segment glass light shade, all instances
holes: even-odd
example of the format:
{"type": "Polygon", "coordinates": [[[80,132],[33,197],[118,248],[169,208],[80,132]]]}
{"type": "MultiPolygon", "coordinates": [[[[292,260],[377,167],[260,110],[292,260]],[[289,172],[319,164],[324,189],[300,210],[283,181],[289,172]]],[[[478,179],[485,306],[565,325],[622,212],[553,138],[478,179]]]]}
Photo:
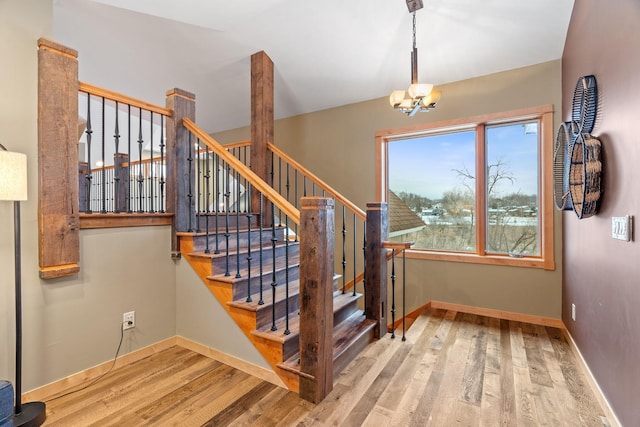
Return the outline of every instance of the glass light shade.
{"type": "Polygon", "coordinates": [[[426,96],[431,92],[433,88],[433,84],[423,84],[415,83],[411,84],[408,90],[409,94],[413,99],[418,98],[422,98],[426,96]]]}
{"type": "Polygon", "coordinates": [[[441,95],[441,91],[437,90],[432,90],[429,94],[429,95],[421,99],[423,100],[421,101],[424,106],[428,106],[432,104],[435,105],[440,99],[441,95]]]}
{"type": "Polygon", "coordinates": [[[403,90],[394,90],[391,94],[389,98],[390,104],[393,108],[399,104],[404,100],[405,96],[405,91],[403,90]]]}
{"type": "Polygon", "coordinates": [[[412,109],[413,107],[412,99],[408,98],[405,98],[399,105],[399,107],[402,109],[412,109]]]}
{"type": "Polygon", "coordinates": [[[6,151],[0,151],[0,200],[17,201],[22,201],[27,200],[27,159],[25,154],[6,151]]]}

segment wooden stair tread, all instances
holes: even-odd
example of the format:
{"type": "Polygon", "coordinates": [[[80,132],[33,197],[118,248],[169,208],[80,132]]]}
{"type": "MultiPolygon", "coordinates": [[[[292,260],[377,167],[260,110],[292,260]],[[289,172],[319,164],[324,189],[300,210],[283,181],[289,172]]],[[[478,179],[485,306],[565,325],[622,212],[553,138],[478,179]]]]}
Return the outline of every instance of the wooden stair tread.
{"type": "MultiPolygon", "coordinates": [[[[237,269],[234,268],[229,276],[225,276],[224,273],[211,275],[207,276],[207,279],[229,283],[233,283],[242,279],[248,277],[249,269],[243,266],[240,270],[241,278],[236,278],[237,269]]],[[[262,276],[272,274],[273,270],[273,264],[271,258],[267,263],[263,263],[263,268],[262,276]]],[[[289,268],[297,268],[299,265],[299,254],[290,255],[289,264],[288,263],[289,268]]],[[[251,277],[260,277],[260,265],[256,262],[252,262],[251,273],[251,277]]],[[[285,260],[279,257],[276,261],[276,271],[278,272],[286,268],[286,264],[285,260]]]]}
{"type": "MultiPolygon", "coordinates": [[[[212,259],[225,257],[226,255],[224,251],[220,251],[218,254],[212,253],[214,252],[206,253],[203,251],[190,252],[189,256],[203,258],[208,258],[212,259]]],[[[229,251],[230,256],[235,256],[239,253],[239,254],[243,255],[248,253],[248,247],[241,247],[239,252],[235,247],[229,251]]],[[[251,245],[251,254],[257,254],[260,249],[260,245],[251,245]]],[[[286,246],[285,241],[278,241],[276,244],[276,248],[282,248],[286,246]]],[[[289,247],[299,247],[299,242],[289,241],[289,247]]],[[[268,245],[262,245],[263,250],[271,250],[273,246],[269,243],[268,245]]]]}
{"type": "Polygon", "coordinates": [[[289,316],[289,327],[290,333],[285,335],[284,331],[286,330],[286,318],[281,318],[276,321],[276,330],[272,331],[270,326],[255,330],[251,332],[254,335],[270,341],[274,341],[283,344],[294,339],[298,339],[299,331],[299,324],[300,318],[298,313],[291,313],[289,316]]]}
{"type": "MultiPolygon", "coordinates": [[[[259,336],[265,339],[275,341],[282,343],[298,337],[299,333],[299,325],[300,319],[298,311],[294,313],[289,313],[289,326],[290,334],[286,335],[282,332],[286,329],[286,319],[283,317],[276,320],[276,331],[272,331],[269,326],[252,331],[253,335],[259,336]]],[[[361,294],[358,294],[354,297],[352,293],[348,293],[342,294],[342,291],[334,291],[333,308],[334,314],[361,297],[361,294]]],[[[290,296],[293,295],[290,288],[290,296]]],[[[361,313],[363,311],[357,311],[361,313]]]]}
{"type": "MultiPolygon", "coordinates": [[[[236,234],[236,229],[241,233],[239,234],[245,233],[251,229],[251,233],[260,233],[260,227],[248,227],[244,226],[236,227],[234,224],[233,228],[229,228],[229,235],[232,235],[236,234]]],[[[175,236],[184,237],[207,237],[207,231],[177,231],[175,236]]],[[[225,231],[226,231],[224,226],[220,227],[219,225],[217,234],[215,230],[209,230],[209,236],[214,236],[218,234],[224,236],[225,231]]],[[[263,227],[261,232],[266,233],[272,231],[272,227],[263,227]]],[[[295,241],[295,233],[289,232],[289,238],[290,236],[289,242],[295,241]]],[[[285,227],[276,227],[276,231],[283,229],[285,227]]]]}
{"type": "MultiPolygon", "coordinates": [[[[372,320],[366,319],[362,310],[358,310],[348,318],[339,324],[334,326],[333,333],[333,360],[335,361],[347,351],[351,344],[359,339],[365,334],[369,333],[375,326],[376,322],[372,320]]],[[[287,360],[277,365],[280,368],[304,377],[313,378],[311,375],[301,372],[300,361],[300,353],[298,352],[287,360]]]]}
{"type": "MultiPolygon", "coordinates": [[[[263,291],[263,304],[258,304],[260,299],[259,296],[259,291],[251,294],[252,302],[247,302],[246,299],[236,300],[227,302],[228,305],[237,308],[255,312],[268,309],[271,310],[271,305],[273,302],[273,293],[270,284],[263,291]]],[[[291,297],[299,294],[299,279],[289,281],[289,296],[291,297]]],[[[285,293],[282,291],[276,294],[276,301],[280,301],[285,299],[285,293]]]]}

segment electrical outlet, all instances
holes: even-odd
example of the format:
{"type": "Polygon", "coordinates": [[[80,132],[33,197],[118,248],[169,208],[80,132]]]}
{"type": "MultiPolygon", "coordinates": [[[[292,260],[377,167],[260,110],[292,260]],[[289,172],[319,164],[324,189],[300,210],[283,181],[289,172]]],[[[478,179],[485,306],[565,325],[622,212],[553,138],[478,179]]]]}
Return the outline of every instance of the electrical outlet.
{"type": "Polygon", "coordinates": [[[575,304],[572,303],[571,306],[571,317],[573,321],[576,321],[576,308],[575,304]]]}
{"type": "Polygon", "coordinates": [[[135,311],[131,311],[123,314],[123,330],[125,330],[130,329],[135,327],[135,311]]]}

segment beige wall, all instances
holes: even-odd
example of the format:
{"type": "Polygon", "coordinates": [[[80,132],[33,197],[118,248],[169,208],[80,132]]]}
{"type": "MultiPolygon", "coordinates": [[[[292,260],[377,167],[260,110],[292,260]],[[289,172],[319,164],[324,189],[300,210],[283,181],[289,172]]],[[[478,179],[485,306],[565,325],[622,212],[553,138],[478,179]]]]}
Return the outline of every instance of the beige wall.
{"type": "Polygon", "coordinates": [[[202,282],[195,272],[184,258],[177,262],[176,275],[176,330],[178,335],[189,339],[264,368],[271,369],[269,365],[259,352],[245,336],[240,328],[232,319],[214,296],[202,282]]]}
{"type": "MultiPolygon", "coordinates": [[[[441,86],[443,96],[436,110],[410,118],[392,110],[385,98],[340,107],[276,121],[275,144],[353,201],[362,208],[375,199],[376,166],[375,161],[375,132],[380,130],[522,108],[547,104],[554,104],[554,128],[559,123],[561,104],[561,64],[559,60],[441,86]]],[[[556,271],[545,271],[536,269],[465,264],[446,262],[410,260],[407,265],[408,311],[430,300],[436,300],[556,318],[561,317],[561,214],[555,213],[555,235],[556,271]]],[[[222,144],[250,138],[248,127],[214,135],[222,144]]]]}
{"type": "MultiPolygon", "coordinates": [[[[38,278],[37,226],[37,38],[51,35],[53,19],[52,1],[38,0],[1,0],[0,5],[0,55],[3,59],[0,76],[0,140],[8,149],[28,154],[29,200],[22,204],[23,334],[24,351],[23,387],[26,391],[109,360],[113,358],[120,336],[119,330],[123,312],[135,309],[137,327],[126,334],[121,353],[129,352],[175,335],[175,270],[170,255],[170,227],[149,227],[115,230],[87,230],[81,232],[81,273],[75,277],[44,281],[38,278]]],[[[0,378],[14,379],[14,321],[12,203],[0,202],[0,328],[0,378]]]]}

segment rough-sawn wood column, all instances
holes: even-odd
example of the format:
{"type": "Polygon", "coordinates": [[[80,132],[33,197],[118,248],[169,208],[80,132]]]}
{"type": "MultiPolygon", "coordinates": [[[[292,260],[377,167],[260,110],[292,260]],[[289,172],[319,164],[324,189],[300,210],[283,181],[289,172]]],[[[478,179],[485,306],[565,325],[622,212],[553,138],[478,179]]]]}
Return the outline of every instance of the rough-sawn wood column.
{"type": "Polygon", "coordinates": [[[80,271],[78,179],[78,72],[77,51],[41,37],[38,41],[38,231],[39,273],[41,279],[48,279],[72,275],[80,271]]]}
{"type": "MultiPolygon", "coordinates": [[[[251,144],[250,167],[259,177],[271,186],[273,185],[270,169],[270,157],[267,144],[274,142],[274,69],[273,62],[263,50],[251,55],[251,144]]],[[[265,200],[263,210],[263,224],[271,224],[271,202],[265,200]]],[[[251,203],[253,212],[259,212],[259,193],[252,190],[251,203]]]]}
{"type": "Polygon", "coordinates": [[[330,198],[312,197],[303,197],[301,201],[300,238],[300,356],[301,371],[306,375],[301,376],[299,393],[302,398],[318,404],[332,390],[333,382],[333,287],[334,265],[334,200],[330,198]]]}
{"type": "Polygon", "coordinates": [[[388,240],[388,204],[384,202],[367,204],[366,235],[366,262],[365,281],[367,288],[365,295],[365,316],[377,322],[376,338],[381,338],[386,334],[387,328],[387,249],[382,247],[382,243],[388,240]]]}
{"type": "Polygon", "coordinates": [[[188,161],[189,157],[195,156],[192,152],[195,139],[189,143],[189,131],[183,126],[183,118],[187,118],[195,122],[195,95],[181,89],[175,88],[166,92],[166,107],[172,110],[172,116],[167,119],[166,127],[167,159],[167,211],[175,213],[172,224],[172,256],[178,259],[180,252],[176,232],[194,231],[195,225],[195,162],[188,161]]]}

